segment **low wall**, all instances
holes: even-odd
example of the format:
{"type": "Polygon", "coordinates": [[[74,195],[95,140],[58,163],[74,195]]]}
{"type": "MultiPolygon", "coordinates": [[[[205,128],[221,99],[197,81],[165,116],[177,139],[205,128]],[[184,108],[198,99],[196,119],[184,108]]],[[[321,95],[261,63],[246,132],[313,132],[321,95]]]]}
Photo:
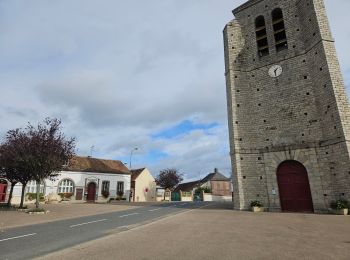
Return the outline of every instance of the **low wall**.
{"type": "Polygon", "coordinates": [[[192,197],[181,197],[181,201],[186,201],[184,202],[193,201],[192,197]]]}
{"type": "Polygon", "coordinates": [[[213,195],[210,193],[203,193],[203,201],[227,201],[232,202],[232,196],[223,196],[213,195]]]}

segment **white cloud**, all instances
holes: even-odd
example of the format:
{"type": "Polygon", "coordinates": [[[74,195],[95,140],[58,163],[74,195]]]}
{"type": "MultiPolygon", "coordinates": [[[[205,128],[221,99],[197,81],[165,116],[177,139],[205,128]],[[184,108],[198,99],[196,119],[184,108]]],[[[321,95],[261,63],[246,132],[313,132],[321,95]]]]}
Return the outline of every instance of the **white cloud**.
{"type": "MultiPolygon", "coordinates": [[[[180,1],[176,0],[120,1],[108,0],[102,1],[90,0],[78,1],[13,0],[0,2],[0,79],[2,102],[0,106],[0,134],[11,128],[23,126],[29,121],[35,123],[48,116],[62,118],[65,132],[78,138],[78,153],[88,156],[91,146],[95,145],[94,156],[127,160],[131,149],[136,146],[140,148],[135,155],[135,166],[149,166],[156,174],[161,168],[175,167],[188,174],[185,178],[192,179],[199,173],[203,175],[217,167],[227,174],[231,171],[228,153],[228,142],[222,33],[223,26],[234,17],[230,11],[245,0],[192,0],[180,1]],[[201,123],[219,123],[209,136],[205,131],[197,130],[187,132],[174,139],[155,140],[150,137],[159,131],[176,125],[183,120],[190,120],[201,123]],[[170,156],[148,165],[147,154],[153,150],[162,151],[170,156]]],[[[350,4],[348,0],[338,0],[336,6],[331,0],[327,0],[328,13],[346,81],[350,85],[350,59],[348,49],[350,29],[346,26],[350,4]]]]}

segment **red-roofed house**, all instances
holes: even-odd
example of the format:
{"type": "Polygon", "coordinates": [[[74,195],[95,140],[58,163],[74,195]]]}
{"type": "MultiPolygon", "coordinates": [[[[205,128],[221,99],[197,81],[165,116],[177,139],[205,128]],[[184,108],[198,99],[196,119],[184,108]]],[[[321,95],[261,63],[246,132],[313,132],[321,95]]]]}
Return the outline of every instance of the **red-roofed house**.
{"type": "MultiPolygon", "coordinates": [[[[129,199],[131,179],[131,173],[127,167],[121,162],[117,160],[108,160],[86,157],[74,156],[68,163],[55,180],[45,179],[40,188],[40,192],[46,200],[61,200],[62,197],[73,202],[82,202],[86,201],[93,202],[101,202],[106,201],[112,198],[120,197],[127,200],[129,199]]],[[[36,193],[36,183],[32,181],[27,184],[26,191],[26,202],[30,204],[30,194],[36,193]]],[[[14,190],[12,203],[19,203],[22,185],[17,183],[14,190]]],[[[5,190],[5,195],[7,199],[9,191],[5,190]]],[[[1,183],[7,182],[6,179],[0,179],[1,183]]]]}

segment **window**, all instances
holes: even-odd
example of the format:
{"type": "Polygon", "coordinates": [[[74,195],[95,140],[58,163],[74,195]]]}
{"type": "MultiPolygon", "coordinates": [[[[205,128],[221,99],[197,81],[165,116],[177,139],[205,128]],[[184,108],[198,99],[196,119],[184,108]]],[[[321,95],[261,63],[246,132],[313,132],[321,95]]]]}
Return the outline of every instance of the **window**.
{"type": "Polygon", "coordinates": [[[110,182],[108,181],[103,181],[102,184],[102,192],[109,192],[109,190],[110,182]]]}
{"type": "MultiPolygon", "coordinates": [[[[26,193],[36,193],[36,181],[31,181],[27,183],[26,189],[26,193]]],[[[45,190],[45,185],[43,181],[40,185],[39,193],[40,193],[44,194],[45,190]]]]}
{"type": "Polygon", "coordinates": [[[278,8],[272,11],[272,21],[274,33],[275,43],[276,51],[278,52],[280,51],[288,48],[287,38],[286,35],[284,22],[282,10],[279,8],[278,8]]]}
{"type": "Polygon", "coordinates": [[[124,192],[124,182],[117,182],[117,193],[122,192],[124,192]]]}
{"type": "Polygon", "coordinates": [[[256,39],[257,43],[258,53],[259,57],[261,57],[269,55],[269,50],[267,34],[265,22],[265,20],[263,16],[260,16],[256,18],[255,23],[256,39]]]}
{"type": "Polygon", "coordinates": [[[59,184],[58,189],[58,193],[74,193],[74,184],[72,180],[68,179],[63,179],[59,184]]]}

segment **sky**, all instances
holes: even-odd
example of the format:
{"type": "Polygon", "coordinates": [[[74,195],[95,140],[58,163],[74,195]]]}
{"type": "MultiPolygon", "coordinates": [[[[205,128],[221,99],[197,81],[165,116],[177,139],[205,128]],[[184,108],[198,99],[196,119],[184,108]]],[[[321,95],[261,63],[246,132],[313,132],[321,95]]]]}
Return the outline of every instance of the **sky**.
{"type": "MultiPolygon", "coordinates": [[[[234,18],[231,11],[245,0],[135,0],[131,1],[111,0],[62,0],[58,1],[36,0],[0,0],[0,120],[0,134],[3,138],[7,130],[24,126],[29,122],[36,124],[47,117],[61,118],[65,135],[77,138],[76,154],[83,156],[120,160],[129,166],[131,153],[132,168],[148,167],[155,177],[162,168],[177,168],[186,181],[202,178],[215,168],[228,177],[231,173],[228,138],[226,94],[222,32],[226,23],[234,18]]],[[[350,53],[349,49],[350,35],[349,18],[350,0],[325,0],[330,23],[346,85],[350,87],[350,53]]]]}

